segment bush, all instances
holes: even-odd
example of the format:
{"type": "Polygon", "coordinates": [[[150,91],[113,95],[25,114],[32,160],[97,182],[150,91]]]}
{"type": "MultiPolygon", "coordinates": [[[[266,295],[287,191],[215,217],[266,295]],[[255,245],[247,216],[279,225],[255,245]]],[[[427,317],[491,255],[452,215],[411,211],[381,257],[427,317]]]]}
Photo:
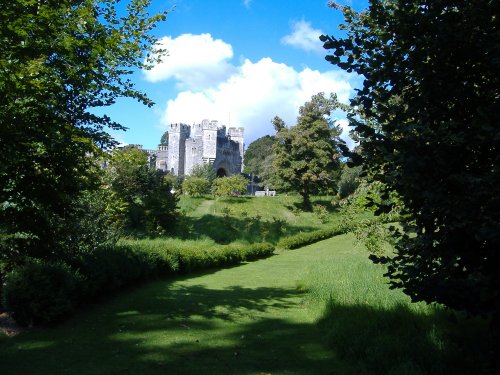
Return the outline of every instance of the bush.
{"type": "Polygon", "coordinates": [[[274,246],[269,243],[260,243],[258,244],[254,244],[246,246],[242,250],[244,260],[249,261],[260,259],[273,255],[275,249],[274,246]]]}
{"type": "Polygon", "coordinates": [[[177,246],[159,241],[140,240],[136,241],[122,241],[117,244],[109,244],[87,252],[80,253],[66,264],[33,259],[23,265],[16,268],[5,277],[5,286],[3,293],[5,305],[18,323],[25,325],[54,323],[69,315],[77,305],[96,301],[126,287],[154,278],[171,275],[180,272],[186,273],[198,270],[232,265],[249,260],[254,260],[272,255],[275,248],[270,244],[240,245],[206,247],[196,243],[183,246],[177,246]]]}
{"type": "Polygon", "coordinates": [[[306,233],[301,233],[279,240],[277,247],[285,249],[295,249],[317,242],[330,238],[337,235],[343,234],[349,231],[349,229],[338,226],[330,228],[306,233]]]}
{"type": "Polygon", "coordinates": [[[237,196],[246,193],[247,189],[248,181],[244,176],[240,175],[234,175],[236,176],[224,177],[215,179],[213,186],[213,193],[218,196],[237,196]]]}
{"type": "Polygon", "coordinates": [[[247,245],[236,245],[220,246],[210,249],[201,249],[197,248],[185,249],[179,252],[179,267],[181,272],[191,272],[197,270],[218,267],[233,265],[246,261],[255,260],[263,258],[272,255],[274,251],[274,245],[267,243],[247,245]]]}
{"type": "Polygon", "coordinates": [[[190,196],[195,197],[199,197],[210,192],[211,182],[206,178],[200,177],[188,176],[184,181],[182,185],[182,189],[184,193],[190,196]]]}
{"type": "Polygon", "coordinates": [[[329,228],[306,233],[302,233],[281,239],[276,246],[283,249],[296,249],[311,244],[339,235],[356,231],[358,226],[380,225],[399,221],[403,219],[397,214],[386,214],[370,220],[362,220],[358,222],[350,222],[352,226],[341,223],[333,227],[329,228]]]}
{"type": "Polygon", "coordinates": [[[32,259],[22,266],[17,268],[6,275],[3,293],[4,304],[18,323],[24,325],[45,324],[54,322],[70,314],[74,309],[79,298],[78,292],[81,282],[79,275],[66,265],[62,263],[56,263],[32,259]]]}
{"type": "Polygon", "coordinates": [[[343,166],[342,173],[340,179],[338,183],[338,191],[339,197],[343,199],[354,193],[360,184],[360,177],[362,170],[362,166],[357,166],[353,167],[343,166]]]}

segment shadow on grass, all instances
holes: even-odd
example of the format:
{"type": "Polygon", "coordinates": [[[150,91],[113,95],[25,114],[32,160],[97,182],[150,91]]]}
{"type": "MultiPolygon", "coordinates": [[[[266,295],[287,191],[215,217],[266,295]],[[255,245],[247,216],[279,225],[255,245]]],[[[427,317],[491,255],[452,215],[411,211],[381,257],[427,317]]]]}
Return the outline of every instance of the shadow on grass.
{"type": "MultiPolygon", "coordinates": [[[[325,197],[321,197],[313,196],[311,201],[313,208],[314,212],[314,207],[320,205],[324,207],[329,214],[338,213],[339,211],[339,206],[335,203],[333,199],[328,199],[325,197]]],[[[303,203],[300,199],[300,201],[292,202],[283,206],[293,213],[298,215],[302,212],[308,212],[304,208],[303,203]]]]}
{"type": "Polygon", "coordinates": [[[349,373],[348,368],[327,350],[321,332],[317,326],[292,319],[282,314],[284,310],[297,307],[303,302],[302,294],[294,289],[236,287],[224,289],[208,289],[202,285],[182,286],[174,284],[157,283],[118,299],[107,307],[99,307],[95,310],[72,320],[55,330],[31,332],[7,342],[0,341],[0,372],[7,374],[120,374],[124,373],[155,374],[271,374],[312,374],[349,373]]]}
{"type": "Polygon", "coordinates": [[[216,202],[217,201],[221,203],[240,204],[247,202],[253,199],[255,197],[247,196],[238,196],[236,197],[222,197],[216,198],[216,202]]]}
{"type": "Polygon", "coordinates": [[[239,218],[232,216],[227,217],[209,214],[206,214],[199,218],[194,218],[186,217],[183,230],[181,230],[180,236],[185,239],[198,239],[202,237],[206,237],[210,238],[219,244],[229,244],[235,241],[242,240],[252,243],[267,242],[276,244],[281,237],[293,235],[302,232],[306,232],[314,230],[316,228],[304,226],[296,226],[288,224],[283,221],[255,219],[256,218],[239,218]]]}
{"type": "Polygon", "coordinates": [[[432,314],[417,314],[409,309],[408,305],[401,305],[389,310],[382,310],[369,306],[343,306],[330,301],[319,324],[325,334],[330,348],[343,360],[351,364],[358,374],[499,374],[500,370],[495,351],[497,350],[492,338],[488,333],[487,323],[480,319],[457,319],[449,312],[437,310],[432,314]]]}
{"type": "Polygon", "coordinates": [[[466,322],[461,327],[446,321],[444,313],[421,315],[411,311],[405,306],[399,306],[391,310],[379,310],[369,306],[343,306],[330,302],[318,324],[309,324],[282,314],[285,310],[297,308],[304,302],[303,295],[296,289],[234,287],[222,289],[211,289],[201,285],[186,286],[175,283],[158,282],[118,298],[106,306],[100,306],[71,320],[57,329],[33,331],[16,338],[0,340],[0,372],[7,374],[117,374],[129,373],[150,374],[399,374],[494,374],[498,368],[492,363],[492,342],[478,340],[484,329],[480,322],[466,322]]]}

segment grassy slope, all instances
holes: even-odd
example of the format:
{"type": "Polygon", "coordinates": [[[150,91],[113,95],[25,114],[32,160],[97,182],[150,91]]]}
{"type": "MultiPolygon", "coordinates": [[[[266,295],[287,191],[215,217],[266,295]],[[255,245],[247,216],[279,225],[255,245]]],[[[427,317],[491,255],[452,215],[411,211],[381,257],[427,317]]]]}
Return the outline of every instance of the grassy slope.
{"type": "Polygon", "coordinates": [[[332,199],[324,197],[313,197],[313,204],[325,206],[327,213],[327,218],[323,221],[316,212],[303,212],[299,210],[301,197],[280,195],[275,197],[243,197],[208,199],[182,196],[179,203],[180,208],[185,214],[184,224],[179,234],[181,237],[190,239],[203,237],[211,239],[218,243],[244,242],[243,243],[264,241],[276,243],[280,238],[302,232],[308,232],[330,226],[338,220],[337,208],[332,203],[332,199]],[[277,220],[280,220],[282,233],[277,233],[277,220]],[[269,234],[263,235],[267,228],[269,234]]]}
{"type": "Polygon", "coordinates": [[[351,236],[340,236],[299,250],[282,253],[274,257],[241,266],[173,280],[156,282],[121,295],[112,301],[83,313],[57,328],[27,332],[15,338],[0,337],[0,374],[120,374],[125,373],[160,374],[265,374],[377,374],[480,373],[469,369],[479,369],[481,364],[470,363],[468,349],[481,351],[473,345],[461,352],[468,341],[449,340],[450,327],[441,310],[421,305],[410,305],[404,294],[387,289],[378,269],[366,260],[366,252],[352,247],[351,236]],[[454,346],[458,341],[462,344],[460,349],[454,346]]]}

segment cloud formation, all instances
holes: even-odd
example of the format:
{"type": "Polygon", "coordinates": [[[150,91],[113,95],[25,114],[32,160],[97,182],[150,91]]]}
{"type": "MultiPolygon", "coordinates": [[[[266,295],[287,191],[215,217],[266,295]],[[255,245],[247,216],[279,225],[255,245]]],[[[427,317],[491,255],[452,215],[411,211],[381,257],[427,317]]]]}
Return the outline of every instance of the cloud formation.
{"type": "Polygon", "coordinates": [[[324,34],[321,30],[312,28],[311,24],[303,20],[292,23],[292,32],[281,39],[281,43],[309,52],[313,52],[324,53],[323,44],[319,39],[320,35],[324,34]]]}
{"type": "Polygon", "coordinates": [[[161,121],[167,126],[172,123],[198,123],[204,119],[217,120],[225,126],[245,127],[245,138],[247,145],[259,137],[275,133],[271,121],[274,116],[279,116],[289,125],[295,124],[299,108],[317,92],[336,93],[340,101],[346,103],[353,90],[350,81],[351,77],[342,71],[334,70],[323,72],[306,68],[299,70],[285,64],[276,62],[267,57],[255,62],[245,58],[238,67],[229,62],[233,55],[232,46],[221,40],[214,40],[210,34],[193,35],[186,34],[173,39],[169,37],[162,38],[162,42],[170,51],[170,56],[152,70],[145,73],[148,80],[152,82],[174,79],[178,90],[177,95],[166,103],[161,121]],[[204,58],[198,59],[201,54],[204,58]]]}
{"type": "Polygon", "coordinates": [[[335,92],[341,101],[346,102],[353,88],[342,73],[332,71],[324,73],[306,68],[301,71],[297,71],[293,68],[273,61],[269,58],[264,58],[255,63],[247,59],[229,79],[212,88],[201,91],[186,90],[179,93],[176,98],[168,101],[163,119],[166,124],[181,122],[190,124],[199,122],[203,119],[214,119],[228,126],[241,126],[245,128],[245,137],[248,143],[263,135],[275,133],[270,120],[275,116],[279,116],[284,119],[287,124],[294,125],[298,113],[298,109],[315,94],[319,92],[335,92]]]}
{"type": "Polygon", "coordinates": [[[176,38],[172,38],[168,36],[161,38],[158,42],[159,48],[164,48],[168,50],[168,56],[161,63],[156,65],[153,69],[144,72],[146,79],[151,82],[155,82],[174,78],[181,89],[202,89],[213,85],[226,79],[232,74],[234,67],[227,62],[233,57],[233,50],[231,45],[226,43],[220,39],[213,39],[211,35],[206,33],[201,35],[184,34],[176,38]]]}

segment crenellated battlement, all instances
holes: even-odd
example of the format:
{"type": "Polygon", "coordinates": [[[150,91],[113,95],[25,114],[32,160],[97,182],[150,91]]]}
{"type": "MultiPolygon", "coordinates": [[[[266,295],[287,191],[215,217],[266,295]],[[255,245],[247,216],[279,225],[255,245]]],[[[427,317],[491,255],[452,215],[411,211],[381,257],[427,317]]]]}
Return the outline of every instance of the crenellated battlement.
{"type": "Polygon", "coordinates": [[[157,166],[161,166],[162,170],[167,171],[175,175],[189,175],[194,165],[212,162],[217,173],[222,173],[225,175],[229,175],[241,173],[243,162],[243,144],[244,128],[240,128],[232,127],[228,129],[215,120],[204,119],[199,123],[191,125],[180,123],[171,124],[169,128],[169,139],[168,146],[158,146],[157,166]]]}

